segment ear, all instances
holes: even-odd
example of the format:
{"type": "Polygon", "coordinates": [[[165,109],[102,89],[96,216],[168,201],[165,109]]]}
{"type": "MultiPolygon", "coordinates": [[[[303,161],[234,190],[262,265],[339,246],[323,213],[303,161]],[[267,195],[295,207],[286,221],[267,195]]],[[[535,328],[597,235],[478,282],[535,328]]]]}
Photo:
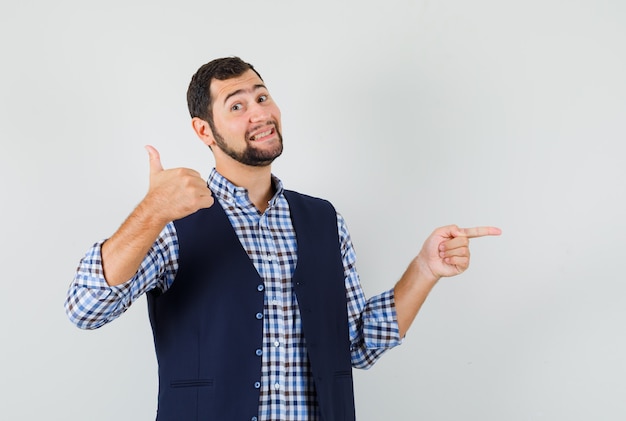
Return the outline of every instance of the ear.
{"type": "Polygon", "coordinates": [[[193,117],[191,123],[192,121],[192,127],[197,136],[201,139],[200,140],[208,146],[211,147],[215,142],[212,131],[208,122],[204,120],[197,117],[193,117]]]}

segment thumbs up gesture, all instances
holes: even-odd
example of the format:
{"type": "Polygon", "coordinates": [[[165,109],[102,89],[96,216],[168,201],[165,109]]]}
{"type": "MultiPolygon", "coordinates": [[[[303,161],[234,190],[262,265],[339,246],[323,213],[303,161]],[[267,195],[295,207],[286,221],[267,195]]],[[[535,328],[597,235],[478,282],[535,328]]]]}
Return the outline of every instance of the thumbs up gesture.
{"type": "Polygon", "coordinates": [[[157,217],[165,223],[185,217],[203,208],[207,208],[213,205],[214,200],[206,182],[197,171],[185,168],[164,169],[161,163],[159,152],[153,146],[147,145],[146,149],[149,155],[150,171],[150,185],[145,200],[154,216],[157,217]]]}

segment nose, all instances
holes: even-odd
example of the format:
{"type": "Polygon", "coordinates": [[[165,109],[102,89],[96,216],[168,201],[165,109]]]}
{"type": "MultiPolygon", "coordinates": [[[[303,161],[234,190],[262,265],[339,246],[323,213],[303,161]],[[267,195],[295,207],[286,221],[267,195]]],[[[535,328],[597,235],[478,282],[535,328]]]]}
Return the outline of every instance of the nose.
{"type": "Polygon", "coordinates": [[[250,122],[263,122],[269,120],[271,115],[269,109],[262,104],[255,102],[253,106],[250,109],[250,122]]]}

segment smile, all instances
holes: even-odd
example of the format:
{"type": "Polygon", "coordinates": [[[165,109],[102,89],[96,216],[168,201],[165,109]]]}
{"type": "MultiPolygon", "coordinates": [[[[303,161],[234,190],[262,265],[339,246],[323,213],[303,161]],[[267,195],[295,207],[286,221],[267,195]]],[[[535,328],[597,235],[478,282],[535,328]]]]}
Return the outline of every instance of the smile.
{"type": "Polygon", "coordinates": [[[256,141],[263,140],[263,138],[270,136],[274,134],[274,128],[272,128],[265,131],[258,133],[254,135],[249,138],[250,141],[256,141]]]}

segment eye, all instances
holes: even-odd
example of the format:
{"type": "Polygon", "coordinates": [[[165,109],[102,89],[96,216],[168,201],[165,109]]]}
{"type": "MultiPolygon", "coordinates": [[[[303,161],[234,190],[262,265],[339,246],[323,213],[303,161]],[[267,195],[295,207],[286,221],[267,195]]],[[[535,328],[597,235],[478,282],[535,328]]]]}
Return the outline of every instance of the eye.
{"type": "Polygon", "coordinates": [[[260,97],[259,95],[258,102],[266,102],[268,99],[268,95],[261,95],[260,97]]]}
{"type": "Polygon", "coordinates": [[[241,103],[236,103],[231,106],[231,111],[237,111],[242,109],[243,108],[241,103]]]}

